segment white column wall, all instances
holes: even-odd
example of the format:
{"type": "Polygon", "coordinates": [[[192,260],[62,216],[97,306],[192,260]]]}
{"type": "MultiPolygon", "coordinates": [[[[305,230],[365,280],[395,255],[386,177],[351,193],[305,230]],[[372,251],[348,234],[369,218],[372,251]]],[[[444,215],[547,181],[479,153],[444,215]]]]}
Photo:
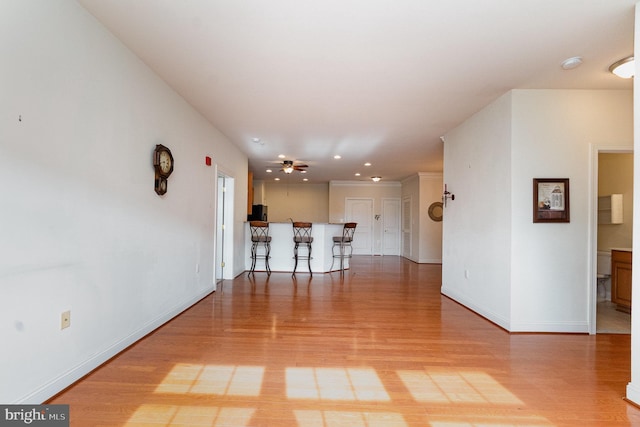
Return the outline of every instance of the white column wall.
{"type": "Polygon", "coordinates": [[[632,139],[632,93],[626,90],[514,90],[513,94],[512,185],[512,304],[511,331],[589,332],[589,298],[591,290],[589,240],[591,229],[589,216],[591,203],[591,147],[595,144],[603,147],[630,144],[632,139]],[[570,178],[570,223],[533,223],[532,178],[570,178]]]}
{"type": "MultiPolygon", "coordinates": [[[[631,341],[631,378],[626,390],[626,398],[637,405],[640,405],[640,314],[638,309],[632,310],[631,341]]],[[[633,101],[634,109],[634,114],[633,119],[636,131],[634,134],[634,165],[640,165],[640,136],[637,129],[640,129],[640,87],[634,84],[634,97],[633,101]]],[[[634,224],[640,224],[640,194],[637,193],[640,188],[640,173],[637,166],[634,172],[634,211],[634,224]]],[[[634,56],[640,59],[640,9],[637,2],[635,14],[634,56]]],[[[632,301],[640,301],[640,274],[634,274],[632,277],[632,301]]],[[[635,227],[633,231],[633,243],[635,248],[640,248],[640,227],[635,227]]],[[[637,250],[635,250],[632,257],[632,263],[636,266],[640,265],[640,256],[637,250]]],[[[637,61],[635,63],[635,75],[638,76],[638,72],[640,68],[637,61]]]]}
{"type": "Polygon", "coordinates": [[[511,198],[511,93],[508,93],[445,135],[444,152],[444,182],[456,199],[447,201],[443,217],[442,293],[461,303],[508,330],[510,318],[511,198]]]}

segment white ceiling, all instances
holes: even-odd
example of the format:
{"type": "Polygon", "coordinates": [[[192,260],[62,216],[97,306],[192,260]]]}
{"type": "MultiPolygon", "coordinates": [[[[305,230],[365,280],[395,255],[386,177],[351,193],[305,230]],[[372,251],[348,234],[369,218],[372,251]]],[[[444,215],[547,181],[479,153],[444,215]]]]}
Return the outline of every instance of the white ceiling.
{"type": "Polygon", "coordinates": [[[249,157],[250,168],[258,180],[285,176],[276,169],[269,175],[264,170],[278,162],[278,154],[310,165],[308,173],[289,176],[290,183],[306,176],[310,182],[363,179],[379,174],[385,180],[400,180],[415,173],[442,171],[442,135],[509,90],[516,88],[631,89],[632,81],[617,78],[607,71],[610,64],[633,53],[634,0],[159,0],[77,0],[249,157]],[[584,64],[571,72],[560,68],[561,61],[573,56],[582,56],[584,64]]]}

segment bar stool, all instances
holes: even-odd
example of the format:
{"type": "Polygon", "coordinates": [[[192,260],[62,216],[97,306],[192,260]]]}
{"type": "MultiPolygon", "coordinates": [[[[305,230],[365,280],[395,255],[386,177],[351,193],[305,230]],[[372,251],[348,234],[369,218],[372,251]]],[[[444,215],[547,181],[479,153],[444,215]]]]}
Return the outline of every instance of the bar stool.
{"type": "Polygon", "coordinates": [[[340,259],[340,267],[341,275],[344,275],[344,262],[345,258],[351,258],[353,250],[352,245],[353,238],[357,223],[353,222],[349,222],[344,224],[342,236],[334,236],[333,239],[332,253],[333,257],[330,272],[333,268],[334,262],[336,258],[340,259]],[[346,248],[350,249],[348,255],[346,253],[346,248]],[[340,249],[336,255],[335,248],[340,249]]]}
{"type": "Polygon", "coordinates": [[[312,277],[311,264],[310,266],[313,237],[311,236],[312,226],[312,222],[293,222],[293,240],[295,244],[294,247],[294,255],[295,263],[292,276],[295,275],[299,259],[307,259],[309,272],[312,277]],[[299,255],[298,251],[300,246],[307,248],[307,256],[299,255]]]}
{"type": "Polygon", "coordinates": [[[251,254],[252,264],[249,273],[250,274],[254,273],[257,259],[264,259],[267,273],[269,276],[271,272],[269,265],[270,251],[270,243],[272,239],[269,235],[269,223],[264,221],[251,221],[250,226],[252,246],[251,247],[251,254]],[[258,249],[260,245],[264,248],[264,254],[258,254],[258,249]]]}

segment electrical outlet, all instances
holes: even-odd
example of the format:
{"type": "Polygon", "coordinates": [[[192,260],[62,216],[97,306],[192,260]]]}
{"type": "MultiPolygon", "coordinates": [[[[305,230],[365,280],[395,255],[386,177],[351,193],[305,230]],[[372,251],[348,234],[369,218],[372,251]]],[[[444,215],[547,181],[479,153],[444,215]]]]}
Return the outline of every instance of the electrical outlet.
{"type": "Polygon", "coordinates": [[[70,311],[66,311],[61,314],[61,330],[70,327],[70,311]]]}

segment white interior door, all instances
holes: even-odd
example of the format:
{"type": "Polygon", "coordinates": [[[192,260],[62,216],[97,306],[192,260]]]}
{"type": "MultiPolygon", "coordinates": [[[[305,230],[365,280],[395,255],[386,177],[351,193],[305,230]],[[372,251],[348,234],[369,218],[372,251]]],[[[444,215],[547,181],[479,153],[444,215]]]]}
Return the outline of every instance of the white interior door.
{"type": "Polygon", "coordinates": [[[412,201],[410,197],[402,199],[402,256],[411,259],[411,250],[412,246],[411,235],[412,237],[411,228],[411,217],[412,201]]]}
{"type": "Polygon", "coordinates": [[[217,201],[216,224],[216,245],[215,268],[215,280],[216,286],[224,278],[224,251],[225,235],[224,231],[225,227],[225,176],[221,174],[218,174],[217,179],[217,201]]]}
{"type": "Polygon", "coordinates": [[[382,199],[382,217],[383,225],[382,248],[382,255],[400,255],[400,240],[401,235],[400,230],[400,199],[382,199]]]}
{"type": "Polygon", "coordinates": [[[354,239],[352,243],[353,250],[353,254],[368,255],[372,255],[373,229],[373,225],[372,221],[373,213],[373,199],[369,198],[347,198],[345,202],[345,217],[347,222],[355,222],[358,224],[354,235],[354,239]]]}
{"type": "Polygon", "coordinates": [[[214,283],[218,284],[223,280],[233,279],[234,275],[233,255],[234,251],[234,229],[233,224],[234,210],[235,178],[219,171],[216,176],[217,177],[216,196],[216,222],[215,251],[215,274],[214,283]]]}

